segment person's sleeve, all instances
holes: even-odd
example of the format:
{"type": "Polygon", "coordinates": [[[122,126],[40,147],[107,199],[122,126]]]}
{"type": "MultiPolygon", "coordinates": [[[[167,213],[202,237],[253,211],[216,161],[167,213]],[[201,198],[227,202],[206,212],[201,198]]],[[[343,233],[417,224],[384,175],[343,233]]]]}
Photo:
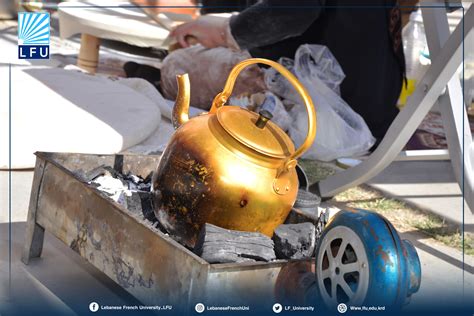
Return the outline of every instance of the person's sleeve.
{"type": "Polygon", "coordinates": [[[308,28],[319,16],[322,10],[325,0],[306,0],[302,1],[274,0],[264,0],[246,9],[237,15],[233,16],[230,21],[230,30],[233,37],[241,49],[249,49],[269,45],[291,37],[298,36],[305,32],[308,28]]]}

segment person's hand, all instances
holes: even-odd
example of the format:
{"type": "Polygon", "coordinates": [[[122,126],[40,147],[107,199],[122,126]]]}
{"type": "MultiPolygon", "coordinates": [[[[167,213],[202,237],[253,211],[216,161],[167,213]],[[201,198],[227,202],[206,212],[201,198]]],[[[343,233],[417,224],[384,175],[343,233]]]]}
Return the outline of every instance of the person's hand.
{"type": "Polygon", "coordinates": [[[192,38],[206,48],[226,47],[228,39],[227,38],[228,18],[212,16],[200,16],[197,20],[180,25],[173,30],[170,35],[176,38],[179,44],[183,47],[188,47],[192,44],[190,40],[192,38]]]}

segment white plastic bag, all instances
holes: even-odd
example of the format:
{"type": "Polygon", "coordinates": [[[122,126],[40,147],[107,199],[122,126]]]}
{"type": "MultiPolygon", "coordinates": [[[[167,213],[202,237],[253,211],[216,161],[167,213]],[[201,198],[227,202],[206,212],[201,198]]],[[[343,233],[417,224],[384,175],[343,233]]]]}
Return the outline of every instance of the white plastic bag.
{"type": "MultiPolygon", "coordinates": [[[[191,104],[197,107],[205,110],[209,109],[216,95],[221,92],[232,68],[239,62],[251,57],[249,53],[245,51],[235,51],[222,47],[207,49],[200,45],[193,45],[191,47],[175,50],[164,59],[161,69],[161,89],[165,98],[173,100],[176,98],[178,89],[177,86],[176,75],[181,74],[188,73],[191,84],[190,89],[191,104]]],[[[257,65],[251,65],[243,70],[237,78],[233,91],[233,95],[239,95],[243,93],[249,93],[251,94],[264,91],[265,87],[263,79],[263,73],[257,65]]]]}
{"type": "MultiPolygon", "coordinates": [[[[287,58],[280,60],[282,64],[295,74],[301,83],[306,87],[315,105],[317,116],[317,131],[315,141],[310,149],[304,154],[304,158],[329,161],[342,157],[351,157],[363,155],[373,146],[375,140],[362,117],[351,109],[350,106],[339,96],[339,86],[344,78],[344,74],[339,64],[327,47],[320,45],[310,45],[306,44],[300,46],[296,53],[294,62],[287,58]]],[[[293,122],[288,133],[297,147],[303,143],[307,134],[307,113],[301,99],[287,81],[273,70],[268,70],[265,75],[265,81],[269,89],[276,94],[297,104],[290,112],[293,122]]]]}

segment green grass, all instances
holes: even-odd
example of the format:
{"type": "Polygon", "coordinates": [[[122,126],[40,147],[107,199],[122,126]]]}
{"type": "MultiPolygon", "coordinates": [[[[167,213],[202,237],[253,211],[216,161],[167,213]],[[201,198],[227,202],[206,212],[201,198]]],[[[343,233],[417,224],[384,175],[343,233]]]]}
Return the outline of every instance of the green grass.
{"type": "MultiPolygon", "coordinates": [[[[458,229],[450,227],[443,222],[440,218],[430,215],[426,215],[427,219],[420,221],[416,221],[413,226],[417,228],[421,231],[433,238],[445,244],[458,249],[462,250],[463,244],[462,235],[458,229]]],[[[470,255],[474,255],[474,235],[470,233],[464,233],[464,250],[466,254],[470,255]]]]}
{"type": "MultiPolygon", "coordinates": [[[[330,202],[341,208],[345,206],[376,211],[385,216],[400,232],[417,231],[422,233],[444,244],[462,251],[463,245],[462,235],[459,230],[459,227],[446,223],[441,217],[427,213],[402,201],[392,198],[384,196],[381,192],[366,185],[362,185],[347,190],[335,196],[330,202]]],[[[300,160],[299,164],[304,169],[310,183],[313,183],[323,179],[335,173],[335,169],[330,164],[307,160],[300,160]]],[[[474,256],[474,234],[470,233],[464,233],[464,250],[466,254],[474,256]]]]}
{"type": "Polygon", "coordinates": [[[312,183],[322,180],[335,173],[335,170],[329,166],[327,164],[311,160],[302,159],[297,162],[302,168],[305,172],[309,182],[312,183]]]}
{"type": "MultiPolygon", "coordinates": [[[[376,211],[382,214],[390,220],[399,231],[411,231],[415,229],[422,233],[451,247],[462,250],[463,245],[462,234],[457,226],[448,224],[440,217],[432,214],[428,214],[423,211],[398,200],[385,197],[382,193],[367,186],[361,186],[347,190],[337,195],[332,199],[341,206],[346,205],[350,207],[366,209],[376,211]]],[[[464,233],[464,252],[469,255],[474,255],[474,234],[468,233],[464,233]]]]}

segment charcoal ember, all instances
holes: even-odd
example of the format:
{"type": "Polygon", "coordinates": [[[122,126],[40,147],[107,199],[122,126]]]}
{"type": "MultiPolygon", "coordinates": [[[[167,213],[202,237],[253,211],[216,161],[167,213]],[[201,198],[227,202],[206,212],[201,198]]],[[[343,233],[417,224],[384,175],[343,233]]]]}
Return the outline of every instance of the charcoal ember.
{"type": "Polygon", "coordinates": [[[317,214],[317,209],[313,212],[308,212],[305,210],[298,209],[296,208],[292,208],[289,214],[285,220],[284,224],[296,224],[310,222],[315,223],[318,221],[317,214]]]}
{"type": "Polygon", "coordinates": [[[151,184],[152,174],[150,173],[145,179],[140,176],[131,173],[123,174],[117,171],[112,166],[102,165],[87,172],[78,171],[76,172],[83,181],[96,188],[101,192],[116,202],[122,205],[131,212],[138,214],[142,214],[144,218],[154,223],[157,221],[154,213],[153,200],[153,196],[151,192],[151,184]]]}
{"type": "Polygon", "coordinates": [[[246,232],[230,230],[207,223],[202,228],[195,247],[194,252],[210,263],[229,263],[234,262],[239,263],[243,262],[264,261],[270,261],[275,259],[274,245],[272,240],[268,237],[260,233],[252,232],[246,232]]]}
{"type": "Polygon", "coordinates": [[[128,189],[129,190],[133,191],[137,191],[140,190],[140,187],[143,183],[143,179],[140,177],[130,173],[129,173],[125,175],[120,175],[119,177],[124,184],[128,189]]]}
{"type": "Polygon", "coordinates": [[[138,190],[143,191],[151,191],[151,183],[141,183],[137,185],[138,189],[138,190]]]}
{"type": "Polygon", "coordinates": [[[137,185],[138,185],[138,184],[143,182],[143,179],[140,177],[136,175],[129,173],[123,178],[125,179],[132,182],[137,185]]]}
{"type": "Polygon", "coordinates": [[[131,191],[130,193],[125,195],[125,205],[128,210],[132,212],[137,214],[141,214],[148,220],[155,223],[156,219],[153,209],[152,198],[153,198],[151,192],[143,191],[131,191]]]}
{"type": "Polygon", "coordinates": [[[298,259],[309,258],[313,255],[315,247],[315,227],[312,223],[306,222],[308,223],[290,224],[283,224],[277,227],[272,238],[275,245],[275,252],[278,259],[298,259]]]}
{"type": "Polygon", "coordinates": [[[133,182],[121,179],[122,182],[124,186],[125,189],[126,187],[126,190],[131,191],[138,191],[138,186],[134,183],[133,182]]]}
{"type": "Polygon", "coordinates": [[[142,202],[140,197],[139,192],[135,191],[130,193],[130,194],[125,196],[125,205],[128,210],[134,213],[138,214],[142,213],[142,202]]]}
{"type": "Polygon", "coordinates": [[[151,172],[148,176],[143,179],[138,184],[138,189],[142,191],[151,191],[152,181],[152,177],[153,173],[151,172]]]}
{"type": "Polygon", "coordinates": [[[145,218],[153,223],[157,221],[156,217],[155,216],[153,204],[153,196],[151,192],[147,192],[139,191],[141,202],[142,213],[145,218]]]}

